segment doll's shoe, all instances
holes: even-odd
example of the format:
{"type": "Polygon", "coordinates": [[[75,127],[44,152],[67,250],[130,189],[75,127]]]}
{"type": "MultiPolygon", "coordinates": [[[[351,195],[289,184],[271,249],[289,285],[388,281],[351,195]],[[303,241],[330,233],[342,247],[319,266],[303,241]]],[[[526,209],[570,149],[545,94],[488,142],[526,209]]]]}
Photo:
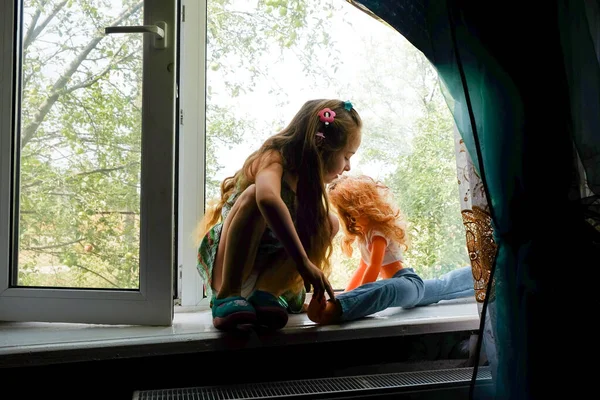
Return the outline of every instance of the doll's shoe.
{"type": "Polygon", "coordinates": [[[259,290],[255,290],[247,300],[254,306],[259,325],[269,330],[278,330],[284,327],[288,321],[288,313],[286,307],[282,305],[278,298],[267,292],[259,290]]]}
{"type": "Polygon", "coordinates": [[[257,321],[257,316],[256,311],[252,305],[244,298],[240,296],[234,296],[222,299],[212,298],[212,307],[213,325],[220,330],[231,330],[246,327],[250,325],[254,325],[257,321]]]}

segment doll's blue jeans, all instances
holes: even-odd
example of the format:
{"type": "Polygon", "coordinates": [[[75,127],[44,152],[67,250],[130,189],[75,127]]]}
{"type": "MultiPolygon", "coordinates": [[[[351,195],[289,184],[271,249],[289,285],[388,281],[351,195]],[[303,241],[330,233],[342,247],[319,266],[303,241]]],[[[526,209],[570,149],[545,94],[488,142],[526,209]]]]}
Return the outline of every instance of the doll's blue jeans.
{"type": "Polygon", "coordinates": [[[463,297],[474,296],[474,284],[470,265],[446,273],[437,278],[422,280],[412,268],[404,268],[397,272],[392,278],[379,280],[374,282],[362,285],[348,292],[342,293],[336,296],[342,307],[342,321],[348,321],[358,319],[383,310],[389,307],[396,307],[411,308],[463,297]]]}

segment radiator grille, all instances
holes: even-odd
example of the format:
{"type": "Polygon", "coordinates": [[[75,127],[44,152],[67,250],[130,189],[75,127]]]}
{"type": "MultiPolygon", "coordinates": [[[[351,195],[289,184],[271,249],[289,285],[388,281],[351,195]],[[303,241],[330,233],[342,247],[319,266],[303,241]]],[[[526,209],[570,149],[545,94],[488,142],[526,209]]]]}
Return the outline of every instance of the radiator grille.
{"type": "MultiPolygon", "coordinates": [[[[408,388],[415,389],[420,387],[425,388],[435,385],[445,384],[468,383],[472,379],[473,368],[457,368],[451,369],[394,373],[302,380],[295,380],[237,385],[210,386],[136,391],[133,396],[133,400],[249,400],[283,398],[295,398],[336,393],[408,388]]],[[[491,375],[488,367],[478,367],[477,382],[491,381],[491,375]]]]}

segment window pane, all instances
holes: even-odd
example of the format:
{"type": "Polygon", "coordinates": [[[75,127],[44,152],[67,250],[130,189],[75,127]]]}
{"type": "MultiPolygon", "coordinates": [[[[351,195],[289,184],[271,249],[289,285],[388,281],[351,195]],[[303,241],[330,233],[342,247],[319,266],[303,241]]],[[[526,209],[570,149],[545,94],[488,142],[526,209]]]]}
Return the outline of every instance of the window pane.
{"type": "Polygon", "coordinates": [[[142,34],[104,35],[104,27],[112,25],[142,25],[142,1],[121,1],[89,0],[72,2],[24,0],[23,6],[20,144],[20,174],[18,182],[18,262],[11,281],[14,285],[84,288],[138,289],[139,285],[141,134],[142,34]]]}
{"type": "MultiPolygon", "coordinates": [[[[439,88],[436,73],[426,58],[396,31],[361,12],[348,3],[335,0],[246,1],[226,0],[208,0],[206,201],[219,195],[219,183],[242,166],[242,161],[268,137],[285,126],[304,102],[314,98],[335,98],[352,101],[364,120],[362,147],[353,159],[351,173],[364,173],[381,180],[393,189],[396,199],[409,222],[412,246],[406,255],[407,264],[416,269],[423,278],[430,278],[469,263],[466,249],[464,228],[461,218],[454,152],[453,121],[439,88]]],[[[349,259],[341,254],[339,234],[334,244],[332,285],[342,290],[358,265],[359,255],[357,249],[349,259]]]]}

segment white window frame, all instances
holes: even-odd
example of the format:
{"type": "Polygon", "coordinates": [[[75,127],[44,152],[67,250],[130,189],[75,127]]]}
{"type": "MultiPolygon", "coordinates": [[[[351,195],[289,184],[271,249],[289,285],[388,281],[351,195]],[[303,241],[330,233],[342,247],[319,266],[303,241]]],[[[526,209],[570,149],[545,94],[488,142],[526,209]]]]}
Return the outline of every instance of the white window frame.
{"type": "Polygon", "coordinates": [[[142,146],[140,256],[140,290],[105,290],[13,287],[10,280],[13,195],[11,186],[14,169],[14,124],[19,111],[19,100],[13,101],[19,89],[14,77],[20,55],[15,56],[15,45],[20,35],[15,17],[19,1],[0,2],[0,13],[2,19],[0,45],[0,278],[0,321],[28,321],[108,324],[171,325],[173,318],[173,268],[175,264],[176,246],[174,205],[175,175],[176,79],[177,61],[175,57],[177,46],[177,0],[144,0],[144,24],[148,25],[158,21],[167,21],[168,48],[159,50],[154,48],[152,36],[144,35],[143,111],[142,124],[143,135],[142,146]]]}
{"type": "Polygon", "coordinates": [[[178,275],[180,291],[180,306],[208,308],[208,299],[203,298],[203,282],[197,270],[197,252],[195,237],[197,225],[204,213],[205,195],[206,82],[206,45],[207,4],[206,0],[182,0],[182,27],[181,48],[180,124],[179,131],[180,135],[179,212],[179,249],[180,271],[178,275]]]}

